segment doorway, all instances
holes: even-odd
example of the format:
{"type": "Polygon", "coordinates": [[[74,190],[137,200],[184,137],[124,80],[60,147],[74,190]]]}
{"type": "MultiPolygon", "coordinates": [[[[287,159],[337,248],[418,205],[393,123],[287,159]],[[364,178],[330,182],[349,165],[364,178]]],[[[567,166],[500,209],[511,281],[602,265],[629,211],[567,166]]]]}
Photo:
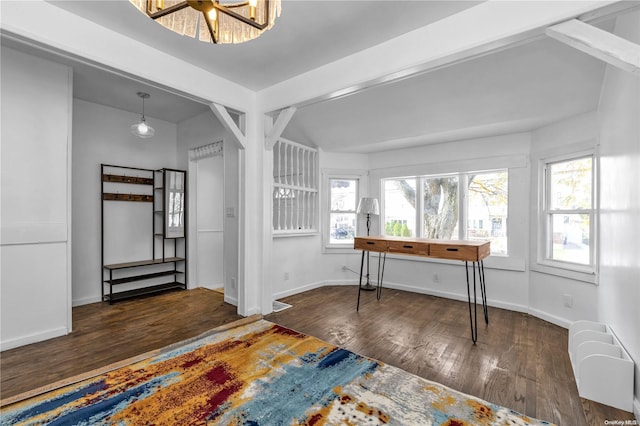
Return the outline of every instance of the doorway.
{"type": "Polygon", "coordinates": [[[196,232],[195,251],[195,286],[217,290],[224,288],[224,169],[224,159],[222,153],[222,142],[217,142],[221,148],[217,150],[211,149],[203,150],[203,146],[191,151],[192,171],[195,167],[195,190],[196,212],[195,228],[196,232]],[[208,152],[203,156],[196,154],[200,152],[208,152]]]}

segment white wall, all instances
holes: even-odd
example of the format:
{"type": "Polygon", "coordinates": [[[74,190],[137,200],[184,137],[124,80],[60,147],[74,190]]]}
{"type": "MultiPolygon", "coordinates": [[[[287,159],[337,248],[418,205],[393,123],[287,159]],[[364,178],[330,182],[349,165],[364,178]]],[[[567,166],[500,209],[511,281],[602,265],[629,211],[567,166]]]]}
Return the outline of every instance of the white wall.
{"type": "MultiPolygon", "coordinates": [[[[634,407],[636,418],[640,417],[640,225],[640,77],[608,65],[598,112],[600,121],[601,189],[600,194],[601,244],[600,285],[598,289],[599,304],[598,313],[599,320],[610,325],[635,362],[635,400],[634,407]]],[[[614,32],[624,38],[640,44],[640,11],[618,17],[614,32]]]]}
{"type": "Polygon", "coordinates": [[[70,220],[71,216],[70,166],[71,142],[69,129],[71,125],[71,94],[72,74],[68,67],[21,53],[3,46],[1,54],[2,127],[1,134],[1,192],[0,291],[2,295],[0,305],[0,346],[2,350],[65,334],[71,330],[70,220]]]}
{"type": "Polygon", "coordinates": [[[592,111],[544,127],[532,132],[531,145],[531,191],[529,201],[530,213],[535,220],[531,220],[531,241],[530,258],[531,272],[529,293],[532,313],[544,319],[567,328],[571,322],[577,320],[597,320],[598,297],[597,292],[596,277],[570,273],[554,268],[547,268],[536,263],[538,248],[537,244],[538,228],[537,224],[538,210],[537,212],[540,179],[538,164],[543,158],[579,152],[588,149],[595,149],[597,144],[598,126],[597,113],[592,111]],[[569,295],[573,300],[573,307],[564,307],[563,295],[569,295]]]}
{"type": "MultiPolygon", "coordinates": [[[[189,150],[222,140],[224,145],[223,149],[224,169],[224,195],[223,206],[224,218],[223,222],[224,232],[223,250],[225,301],[232,304],[237,305],[238,301],[238,272],[239,264],[238,260],[239,228],[239,148],[232,140],[212,112],[208,111],[199,115],[186,120],[178,124],[177,128],[178,150],[178,158],[179,168],[195,171],[195,163],[189,163],[189,150]],[[233,209],[233,215],[227,215],[227,209],[233,209]]],[[[195,235],[191,232],[195,230],[195,209],[191,208],[190,217],[190,251],[193,255],[195,248],[195,235]]],[[[196,275],[192,273],[189,280],[192,285],[198,285],[193,281],[196,275]]],[[[189,181],[194,183],[194,177],[192,172],[189,181]]],[[[190,198],[190,205],[192,206],[196,199],[190,198]]]]}
{"type": "MultiPolygon", "coordinates": [[[[101,301],[101,224],[100,213],[101,205],[100,194],[101,188],[100,163],[151,169],[158,169],[163,167],[176,168],[176,124],[148,117],[147,121],[155,130],[155,135],[148,139],[140,139],[130,133],[130,126],[139,121],[141,115],[77,99],[73,100],[73,138],[75,142],[73,146],[73,300],[73,306],[101,301]]],[[[106,222],[121,221],[123,228],[128,224],[133,226],[118,233],[110,226],[106,236],[106,264],[150,258],[151,244],[151,207],[144,203],[109,202],[106,206],[105,216],[106,222]],[[132,245],[131,241],[142,241],[141,246],[126,248],[132,245]],[[140,226],[130,223],[134,214],[140,226]]]]}
{"type": "MultiPolygon", "coordinates": [[[[342,270],[343,264],[354,270],[359,267],[359,256],[355,251],[351,250],[346,253],[340,250],[324,252],[321,234],[316,235],[273,238],[273,245],[271,262],[273,297],[275,299],[328,284],[355,284],[356,278],[352,272],[342,270]],[[289,278],[285,280],[285,272],[289,278]]],[[[346,173],[368,169],[368,156],[363,154],[347,154],[320,152],[320,166],[321,172],[328,170],[338,174],[341,169],[346,173]]],[[[326,189],[321,179],[320,184],[320,205],[324,206],[326,202],[326,189]]],[[[360,196],[366,196],[368,192],[366,181],[360,191],[360,196]]],[[[359,222],[359,229],[363,228],[364,224],[359,222]]]]}

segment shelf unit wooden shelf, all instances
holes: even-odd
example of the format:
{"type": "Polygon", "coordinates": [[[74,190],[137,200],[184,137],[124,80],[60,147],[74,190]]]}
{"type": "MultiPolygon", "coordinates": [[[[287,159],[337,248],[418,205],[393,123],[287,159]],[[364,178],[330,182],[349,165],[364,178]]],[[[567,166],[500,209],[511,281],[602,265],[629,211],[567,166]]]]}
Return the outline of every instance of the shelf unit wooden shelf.
{"type": "Polygon", "coordinates": [[[187,259],[183,257],[171,257],[163,259],[154,259],[137,261],[112,264],[104,265],[103,268],[110,270],[116,270],[129,268],[134,267],[154,265],[168,263],[173,262],[184,261],[187,259]]]}
{"type": "Polygon", "coordinates": [[[111,303],[132,298],[164,292],[184,289],[184,283],[174,282],[172,283],[166,283],[157,285],[149,286],[143,288],[130,290],[111,293],[105,295],[105,301],[109,301],[111,303]]]}
{"type": "MultiPolygon", "coordinates": [[[[102,258],[102,280],[101,284],[102,300],[110,303],[135,297],[182,289],[186,289],[187,276],[186,267],[187,256],[186,219],[184,225],[184,233],[180,236],[166,235],[166,220],[165,209],[168,195],[164,192],[166,172],[181,174],[182,183],[186,183],[186,171],[162,168],[158,170],[101,164],[102,188],[101,192],[102,258]],[[109,238],[113,238],[113,234],[105,233],[105,206],[106,202],[143,202],[152,205],[149,213],[151,254],[153,258],[119,263],[105,263],[105,247],[109,238]],[[153,189],[144,189],[150,185],[153,189]],[[178,240],[183,241],[179,246],[178,240]]],[[[183,217],[186,217],[186,188],[183,188],[183,217]]],[[[126,234],[127,229],[121,231],[126,234]]]]}

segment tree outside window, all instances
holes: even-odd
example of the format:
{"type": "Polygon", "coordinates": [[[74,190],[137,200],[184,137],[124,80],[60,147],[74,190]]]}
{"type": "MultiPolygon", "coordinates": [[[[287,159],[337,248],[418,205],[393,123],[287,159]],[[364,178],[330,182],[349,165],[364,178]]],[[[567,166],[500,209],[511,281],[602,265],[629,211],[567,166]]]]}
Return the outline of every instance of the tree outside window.
{"type": "Polygon", "coordinates": [[[494,172],[473,174],[468,176],[467,217],[467,223],[466,240],[490,240],[492,254],[508,254],[507,239],[508,195],[508,171],[498,171],[494,172]]]}
{"type": "Polygon", "coordinates": [[[423,223],[422,238],[439,239],[458,240],[459,199],[458,195],[459,189],[459,181],[458,176],[447,176],[445,177],[430,177],[422,179],[423,185],[423,223]]]}
{"type": "Polygon", "coordinates": [[[422,176],[406,178],[392,178],[383,180],[384,200],[384,231],[385,235],[404,236],[417,236],[432,239],[456,240],[460,239],[481,240],[488,240],[492,241],[491,250],[493,254],[507,254],[508,177],[506,170],[470,174],[464,173],[440,176],[422,176]],[[460,199],[468,200],[465,209],[460,209],[460,199]],[[421,212],[418,223],[416,212],[421,212]],[[421,198],[415,195],[422,194],[421,198]]]}
{"type": "Polygon", "coordinates": [[[405,179],[401,178],[399,179],[388,179],[384,180],[384,234],[391,236],[403,236],[410,237],[416,235],[416,178],[405,179]]]}

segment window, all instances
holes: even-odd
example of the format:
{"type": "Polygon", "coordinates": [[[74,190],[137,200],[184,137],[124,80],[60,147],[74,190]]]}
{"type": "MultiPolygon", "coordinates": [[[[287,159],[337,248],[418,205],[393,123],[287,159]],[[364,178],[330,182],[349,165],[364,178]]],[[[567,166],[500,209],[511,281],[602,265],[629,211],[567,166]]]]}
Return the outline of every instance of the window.
{"type": "Polygon", "coordinates": [[[594,178],[593,155],[586,156],[548,161],[544,164],[544,193],[543,222],[545,246],[543,253],[544,260],[554,262],[560,262],[566,267],[572,265],[593,267],[594,263],[594,178]]]}
{"type": "Polygon", "coordinates": [[[467,225],[466,240],[491,240],[491,254],[507,254],[508,183],[508,171],[498,171],[496,172],[480,173],[468,175],[467,216],[467,225]]]}
{"type": "Polygon", "coordinates": [[[295,234],[317,232],[318,226],[318,153],[316,149],[283,139],[279,139],[274,145],[273,152],[273,225],[274,235],[281,234],[295,234]]]}
{"type": "Polygon", "coordinates": [[[354,238],[357,233],[357,215],[356,211],[358,200],[358,179],[344,178],[329,178],[329,185],[330,197],[328,237],[329,244],[344,244],[353,245],[354,238]]]}
{"type": "Polygon", "coordinates": [[[456,240],[460,239],[479,240],[491,240],[491,254],[507,255],[508,183],[508,174],[506,170],[472,173],[463,173],[433,176],[423,176],[382,179],[383,197],[384,233],[388,235],[401,236],[415,236],[433,239],[456,240]]]}
{"type": "Polygon", "coordinates": [[[387,179],[383,181],[384,199],[384,234],[394,236],[416,236],[416,178],[408,179],[387,179]]]}

